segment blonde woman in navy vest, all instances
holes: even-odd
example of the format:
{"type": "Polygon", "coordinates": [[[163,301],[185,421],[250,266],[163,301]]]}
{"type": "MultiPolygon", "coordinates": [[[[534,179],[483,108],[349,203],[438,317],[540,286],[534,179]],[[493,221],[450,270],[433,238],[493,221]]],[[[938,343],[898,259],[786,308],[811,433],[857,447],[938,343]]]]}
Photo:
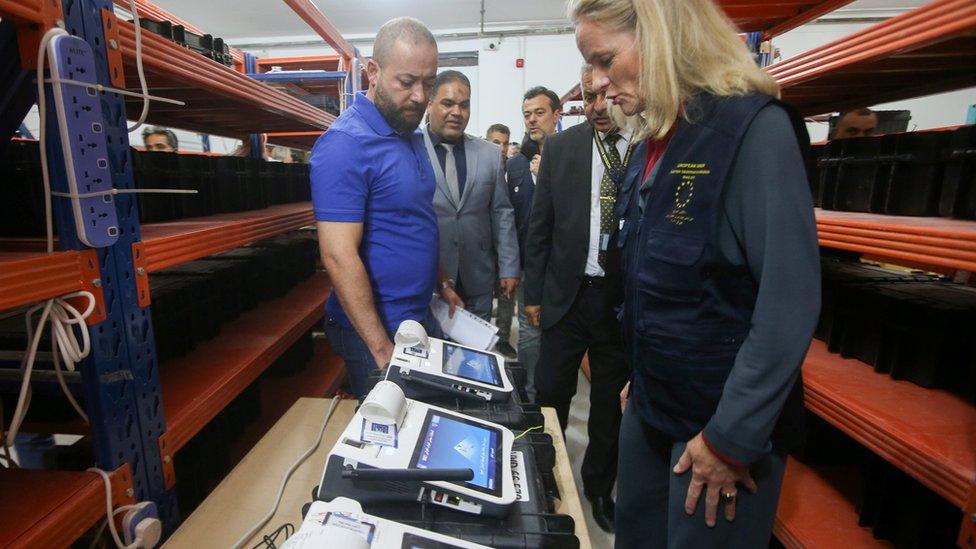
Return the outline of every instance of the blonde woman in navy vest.
{"type": "Polygon", "coordinates": [[[768,546],[788,453],[802,437],[802,385],[800,369],[817,321],[820,303],[819,258],[813,207],[801,156],[810,143],[802,121],[777,100],[778,85],[755,64],[731,22],[711,0],[578,0],[571,5],[578,47],[592,68],[594,86],[626,115],[640,114],[634,131],[643,141],[619,180],[617,245],[622,249],[625,294],[622,329],[632,370],[631,382],[621,398],[625,411],[620,433],[616,518],[617,547],[759,548],[768,546]]]}

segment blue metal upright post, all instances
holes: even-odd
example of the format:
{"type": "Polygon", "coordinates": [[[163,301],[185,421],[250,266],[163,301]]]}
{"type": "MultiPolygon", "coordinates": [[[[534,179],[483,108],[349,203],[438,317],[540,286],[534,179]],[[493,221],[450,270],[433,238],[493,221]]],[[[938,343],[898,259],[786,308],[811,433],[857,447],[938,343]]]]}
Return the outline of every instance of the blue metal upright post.
{"type": "MultiPolygon", "coordinates": [[[[171,532],[179,517],[174,495],[165,489],[158,439],[165,430],[165,424],[150,308],[139,308],[131,245],[140,240],[140,226],[136,200],[132,194],[119,194],[116,198],[120,235],[116,244],[98,251],[107,316],[106,320],[90,328],[93,352],[80,366],[98,466],[104,469],[114,469],[127,462],[131,467],[136,499],[156,501],[167,532],[171,532]]],[[[111,87],[101,10],[113,10],[112,0],[62,0],[66,30],[86,40],[95,53],[97,81],[111,87]]],[[[128,190],[134,186],[124,100],[114,93],[100,93],[113,187],[128,190]]],[[[60,246],[75,249],[83,247],[75,234],[68,200],[55,200],[60,246]]],[[[52,186],[66,190],[63,156],[58,138],[46,139],[51,164],[52,186]]],[[[53,101],[48,101],[47,132],[56,137],[58,130],[53,101]]]]}

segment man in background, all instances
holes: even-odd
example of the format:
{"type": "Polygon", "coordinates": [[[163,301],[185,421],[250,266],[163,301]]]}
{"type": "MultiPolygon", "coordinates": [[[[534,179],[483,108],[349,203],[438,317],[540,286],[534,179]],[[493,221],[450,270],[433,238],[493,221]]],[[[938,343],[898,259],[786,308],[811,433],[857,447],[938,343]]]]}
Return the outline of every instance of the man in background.
{"type": "MultiPolygon", "coordinates": [[[[507,165],[509,195],[514,208],[522,263],[524,266],[526,259],[524,251],[537,175],[541,158],[539,154],[548,137],[555,133],[561,113],[561,103],[557,94],[541,85],[530,89],[525,93],[522,106],[526,133],[526,137],[521,146],[521,153],[509,159],[507,165]]],[[[534,398],[535,392],[534,378],[536,365],[539,356],[540,334],[539,328],[530,324],[525,316],[523,291],[520,287],[518,294],[519,339],[518,346],[519,360],[526,369],[528,376],[527,392],[534,398]]]]}
{"type": "Polygon", "coordinates": [[[509,150],[510,130],[505,124],[497,123],[490,126],[486,132],[485,140],[486,140],[499,146],[501,151],[501,161],[503,171],[507,160],[507,151],[509,150]]]}
{"type": "Polygon", "coordinates": [[[876,134],[878,123],[878,115],[870,109],[866,108],[862,108],[840,113],[833,132],[830,139],[839,139],[861,137],[868,137],[876,134]]]}
{"type": "Polygon", "coordinates": [[[440,267],[464,302],[468,311],[490,322],[494,290],[497,282],[505,295],[511,296],[519,284],[520,268],[513,210],[508,198],[504,172],[498,146],[464,133],[470,118],[471,87],[468,78],[459,71],[450,70],[440,73],[434,83],[427,111],[428,125],[423,135],[428,155],[433,166],[437,185],[433,200],[440,236],[440,267]]]}
{"type": "Polygon", "coordinates": [[[420,321],[435,338],[441,334],[428,310],[432,293],[437,286],[452,310],[463,304],[438,269],[438,232],[433,200],[436,182],[422,136],[418,131],[436,75],[438,52],[434,37],[421,22],[405,16],[385,23],[376,34],[372,59],[367,60],[368,91],[356,95],[352,104],[316,142],[310,162],[313,204],[322,259],[335,288],[326,305],[326,332],[331,345],[344,359],[352,393],[359,398],[367,391],[370,371],[387,366],[393,354],[393,335],[403,320],[420,321]]]}
{"type": "MultiPolygon", "coordinates": [[[[498,331],[499,342],[494,350],[510,358],[516,358],[517,354],[515,348],[510,344],[511,334],[511,329],[514,311],[514,296],[508,296],[500,287],[494,292],[497,300],[496,317],[496,324],[498,331]]],[[[505,124],[495,123],[488,128],[485,139],[500,146],[502,168],[504,172],[510,148],[509,142],[511,134],[510,130],[505,124]]]]}
{"type": "Polygon", "coordinates": [[[510,158],[520,154],[521,150],[520,143],[518,142],[510,142],[507,154],[507,158],[510,158]]]}
{"type": "Polygon", "coordinates": [[[619,130],[609,114],[604,96],[593,91],[591,73],[584,67],[581,84],[586,121],[549,138],[544,146],[527,239],[525,258],[525,311],[531,325],[542,328],[540,356],[535,373],[538,405],[555,408],[562,429],[567,427],[570,404],[576,392],[578,374],[584,354],[588,354],[591,377],[588,441],[581,470],[584,495],[590,501],[595,522],[605,531],[614,531],[614,503],[611,496],[617,474],[618,436],[621,420],[619,395],[629,377],[616,310],[623,300],[619,251],[616,245],[618,222],[614,212],[618,179],[622,177],[633,148],[630,130],[619,130]]]}
{"type": "Polygon", "coordinates": [[[172,130],[156,126],[148,126],[143,129],[142,136],[146,151],[165,152],[178,152],[178,138],[172,130]]]}

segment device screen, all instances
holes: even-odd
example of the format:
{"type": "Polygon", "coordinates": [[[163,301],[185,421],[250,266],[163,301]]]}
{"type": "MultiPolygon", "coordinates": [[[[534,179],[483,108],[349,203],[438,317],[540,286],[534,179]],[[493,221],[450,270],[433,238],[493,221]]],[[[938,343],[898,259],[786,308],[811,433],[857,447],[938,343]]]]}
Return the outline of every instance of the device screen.
{"type": "Polygon", "coordinates": [[[501,375],[496,356],[488,353],[461,347],[448,343],[443,343],[443,373],[484,383],[502,388],[501,375]]]}
{"type": "Polygon", "coordinates": [[[401,549],[459,549],[459,546],[440,541],[432,540],[409,532],[404,534],[402,541],[401,549]]]}
{"type": "Polygon", "coordinates": [[[501,495],[501,478],[502,463],[500,458],[502,437],[500,430],[477,423],[466,419],[429,410],[421,430],[422,436],[416,447],[410,466],[418,468],[470,468],[474,473],[473,479],[463,484],[472,489],[497,496],[501,495]]]}

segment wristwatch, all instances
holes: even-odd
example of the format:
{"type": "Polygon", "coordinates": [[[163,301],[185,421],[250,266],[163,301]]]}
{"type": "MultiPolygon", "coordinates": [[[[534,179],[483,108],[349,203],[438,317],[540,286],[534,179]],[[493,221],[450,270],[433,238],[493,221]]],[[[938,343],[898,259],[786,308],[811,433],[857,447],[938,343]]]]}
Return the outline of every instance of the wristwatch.
{"type": "Polygon", "coordinates": [[[441,291],[445,290],[449,288],[453,290],[455,287],[455,280],[453,279],[447,279],[441,282],[441,291]]]}

